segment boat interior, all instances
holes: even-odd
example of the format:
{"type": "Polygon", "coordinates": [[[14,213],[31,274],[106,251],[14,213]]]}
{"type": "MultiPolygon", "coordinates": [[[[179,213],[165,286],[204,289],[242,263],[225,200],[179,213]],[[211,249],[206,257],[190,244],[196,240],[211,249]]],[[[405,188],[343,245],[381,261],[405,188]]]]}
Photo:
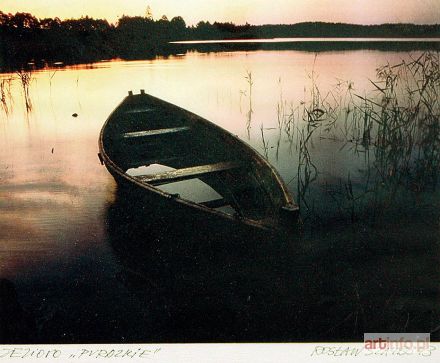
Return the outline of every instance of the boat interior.
{"type": "Polygon", "coordinates": [[[103,136],[104,147],[109,158],[125,172],[142,183],[155,187],[175,197],[184,199],[224,213],[247,219],[268,223],[277,218],[280,208],[286,204],[285,195],[273,176],[271,168],[243,144],[217,127],[195,115],[146,95],[130,95],[111,115],[103,136]]]}

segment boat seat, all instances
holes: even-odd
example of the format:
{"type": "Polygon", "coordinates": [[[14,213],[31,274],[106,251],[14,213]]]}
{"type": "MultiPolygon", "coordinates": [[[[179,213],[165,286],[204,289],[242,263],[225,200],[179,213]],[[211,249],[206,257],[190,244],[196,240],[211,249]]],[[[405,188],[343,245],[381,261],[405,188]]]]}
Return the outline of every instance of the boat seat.
{"type": "Polygon", "coordinates": [[[150,175],[144,175],[136,176],[136,179],[146,183],[157,185],[201,177],[211,174],[221,172],[238,168],[242,165],[238,162],[230,162],[223,162],[212,164],[191,167],[179,169],[162,173],[150,175]]]}
{"type": "Polygon", "coordinates": [[[213,209],[224,207],[230,205],[230,202],[223,198],[218,198],[220,199],[216,199],[198,203],[206,207],[213,209]]]}
{"type": "Polygon", "coordinates": [[[174,162],[182,160],[182,156],[170,156],[172,157],[167,157],[145,158],[137,160],[131,160],[127,163],[127,167],[128,169],[133,168],[137,168],[143,166],[148,166],[152,164],[167,165],[174,162]]]}
{"type": "Polygon", "coordinates": [[[146,108],[138,108],[132,109],[125,111],[125,114],[130,114],[145,113],[154,111],[154,109],[153,108],[149,108],[145,107],[146,108]]]}
{"type": "Polygon", "coordinates": [[[145,137],[161,135],[165,135],[183,132],[190,130],[189,126],[185,126],[183,127],[168,128],[160,129],[148,130],[144,131],[130,132],[122,134],[122,138],[125,139],[130,139],[134,138],[145,137]]]}

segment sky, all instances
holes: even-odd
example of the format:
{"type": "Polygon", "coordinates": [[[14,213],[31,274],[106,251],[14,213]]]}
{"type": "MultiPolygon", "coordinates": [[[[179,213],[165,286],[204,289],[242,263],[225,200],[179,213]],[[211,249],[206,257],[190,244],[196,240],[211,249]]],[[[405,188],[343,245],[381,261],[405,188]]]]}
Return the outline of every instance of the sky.
{"type": "Polygon", "coordinates": [[[40,18],[57,16],[62,19],[69,18],[77,18],[87,15],[96,18],[105,18],[114,24],[121,15],[145,15],[148,5],[152,10],[153,16],[156,20],[165,14],[169,19],[175,16],[182,16],[189,26],[201,21],[229,21],[239,24],[276,24],[285,23],[289,24],[306,21],[316,21],[345,22],[363,24],[375,24],[391,22],[406,22],[422,24],[440,23],[440,0],[127,0],[0,0],[0,10],[7,13],[28,12],[40,18]]]}

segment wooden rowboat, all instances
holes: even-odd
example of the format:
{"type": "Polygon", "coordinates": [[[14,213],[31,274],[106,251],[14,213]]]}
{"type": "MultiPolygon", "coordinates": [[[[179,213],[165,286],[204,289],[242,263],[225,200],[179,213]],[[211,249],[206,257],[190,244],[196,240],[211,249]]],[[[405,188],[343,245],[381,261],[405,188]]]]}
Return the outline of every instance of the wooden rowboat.
{"type": "Polygon", "coordinates": [[[136,193],[149,206],[153,205],[165,213],[183,212],[186,216],[194,214],[219,221],[240,224],[263,229],[277,230],[281,228],[295,226],[299,215],[298,208],[283,181],[273,167],[253,149],[233,135],[212,123],[181,108],[146,94],[142,89],[140,94],[135,95],[131,92],[111,114],[101,130],[99,142],[99,158],[121,187],[128,188],[136,193]]]}

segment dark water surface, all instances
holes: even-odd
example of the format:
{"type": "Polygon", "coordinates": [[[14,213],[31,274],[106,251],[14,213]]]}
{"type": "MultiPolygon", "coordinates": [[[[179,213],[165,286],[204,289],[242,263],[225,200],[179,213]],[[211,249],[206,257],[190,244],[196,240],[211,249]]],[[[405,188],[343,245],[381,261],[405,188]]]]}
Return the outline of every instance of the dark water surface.
{"type": "Polygon", "coordinates": [[[439,146],[438,122],[429,118],[429,127],[410,134],[407,127],[382,134],[380,127],[366,128],[361,117],[353,117],[352,98],[381,96],[373,84],[378,66],[418,58],[421,52],[401,53],[364,50],[332,52],[319,54],[294,50],[194,53],[149,61],[118,61],[1,75],[0,138],[0,293],[2,321],[1,342],[193,342],[361,340],[364,332],[433,332],[432,339],[437,340],[440,329],[439,292],[439,196],[437,185],[439,146]],[[302,209],[302,229],[286,240],[259,234],[245,234],[199,221],[183,224],[178,220],[163,218],[136,202],[136,196],[121,193],[97,157],[98,134],[104,121],[129,90],[141,90],[195,112],[239,136],[271,161],[291,188],[302,209]],[[314,112],[311,121],[305,110],[314,112]]]}

